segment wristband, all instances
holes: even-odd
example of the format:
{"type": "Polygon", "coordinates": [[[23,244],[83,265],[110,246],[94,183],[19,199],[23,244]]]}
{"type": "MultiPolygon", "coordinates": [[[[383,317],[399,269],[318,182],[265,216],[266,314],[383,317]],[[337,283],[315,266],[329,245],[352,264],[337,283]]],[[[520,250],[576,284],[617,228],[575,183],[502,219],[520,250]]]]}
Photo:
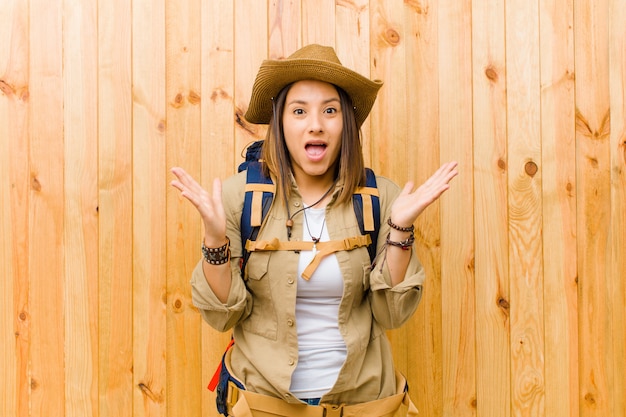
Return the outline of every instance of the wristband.
{"type": "Polygon", "coordinates": [[[210,248],[206,247],[203,240],[201,249],[204,257],[204,260],[211,265],[222,265],[227,263],[230,259],[230,241],[227,236],[227,242],[223,246],[216,248],[210,248]]]}
{"type": "Polygon", "coordinates": [[[392,228],[399,231],[404,232],[413,232],[414,230],[414,225],[412,225],[408,227],[402,227],[395,224],[391,221],[391,218],[389,218],[387,222],[388,225],[392,228]]]}

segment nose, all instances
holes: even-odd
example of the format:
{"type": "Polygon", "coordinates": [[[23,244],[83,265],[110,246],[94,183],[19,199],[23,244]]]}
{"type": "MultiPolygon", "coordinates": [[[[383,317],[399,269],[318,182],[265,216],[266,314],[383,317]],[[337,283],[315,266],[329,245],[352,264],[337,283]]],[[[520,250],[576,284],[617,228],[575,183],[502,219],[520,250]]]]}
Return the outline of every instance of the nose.
{"type": "Polygon", "coordinates": [[[312,112],[309,117],[310,122],[309,125],[309,132],[312,133],[319,133],[323,131],[323,124],[321,118],[321,116],[315,112],[312,112]]]}

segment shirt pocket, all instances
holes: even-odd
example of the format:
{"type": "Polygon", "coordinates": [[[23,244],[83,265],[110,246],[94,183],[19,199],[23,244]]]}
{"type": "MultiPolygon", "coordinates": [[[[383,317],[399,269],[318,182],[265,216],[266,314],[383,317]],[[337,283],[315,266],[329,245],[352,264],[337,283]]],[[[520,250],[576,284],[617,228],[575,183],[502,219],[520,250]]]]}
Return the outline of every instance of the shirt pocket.
{"type": "Polygon", "coordinates": [[[247,277],[246,282],[247,287],[252,296],[253,303],[251,312],[247,319],[242,322],[242,327],[245,331],[273,340],[277,340],[277,323],[276,308],[271,290],[270,279],[268,272],[268,268],[271,252],[255,252],[251,254],[246,266],[247,277]]]}

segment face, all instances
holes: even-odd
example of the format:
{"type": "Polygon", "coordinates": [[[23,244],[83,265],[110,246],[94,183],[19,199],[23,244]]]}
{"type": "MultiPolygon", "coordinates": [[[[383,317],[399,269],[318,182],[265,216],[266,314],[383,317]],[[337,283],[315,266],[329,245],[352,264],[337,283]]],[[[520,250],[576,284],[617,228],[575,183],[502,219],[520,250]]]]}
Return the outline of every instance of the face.
{"type": "Polygon", "coordinates": [[[310,80],[295,82],[287,93],[282,121],[286,145],[290,154],[294,176],[299,185],[312,180],[330,182],[334,181],[334,169],[337,163],[341,148],[341,135],[343,128],[343,121],[339,95],[334,86],[325,82],[310,80]]]}

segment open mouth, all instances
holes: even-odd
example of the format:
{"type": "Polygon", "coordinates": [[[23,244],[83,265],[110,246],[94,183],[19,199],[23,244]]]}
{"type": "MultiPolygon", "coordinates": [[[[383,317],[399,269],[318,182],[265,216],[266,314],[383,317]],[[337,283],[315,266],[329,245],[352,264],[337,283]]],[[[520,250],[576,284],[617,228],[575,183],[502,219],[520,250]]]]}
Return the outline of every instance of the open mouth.
{"type": "Polygon", "coordinates": [[[319,157],[323,155],[327,147],[327,145],[323,143],[309,143],[305,145],[306,154],[307,153],[310,157],[314,158],[319,157]]]}

